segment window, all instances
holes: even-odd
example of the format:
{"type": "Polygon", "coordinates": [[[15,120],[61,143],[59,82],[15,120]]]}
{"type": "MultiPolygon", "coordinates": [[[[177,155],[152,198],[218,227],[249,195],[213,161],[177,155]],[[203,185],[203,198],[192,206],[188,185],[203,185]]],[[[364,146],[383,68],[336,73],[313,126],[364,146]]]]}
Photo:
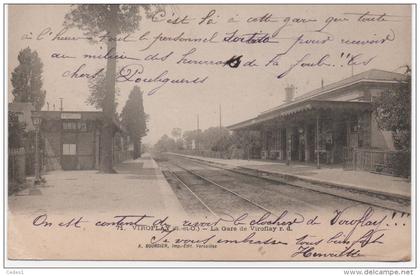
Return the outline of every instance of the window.
{"type": "Polygon", "coordinates": [[[68,121],[64,121],[66,122],[63,122],[63,129],[66,130],[76,130],[77,128],[77,122],[68,121]]]}
{"type": "Polygon", "coordinates": [[[87,132],[88,128],[87,127],[87,123],[82,121],[82,122],[72,120],[74,121],[63,121],[62,126],[64,131],[65,130],[76,131],[78,130],[82,132],[87,132]]]}
{"type": "Polygon", "coordinates": [[[76,155],[76,144],[63,144],[63,155],[76,155]]]}
{"type": "Polygon", "coordinates": [[[87,126],[86,122],[79,122],[79,130],[82,132],[86,132],[87,130],[87,126]]]}

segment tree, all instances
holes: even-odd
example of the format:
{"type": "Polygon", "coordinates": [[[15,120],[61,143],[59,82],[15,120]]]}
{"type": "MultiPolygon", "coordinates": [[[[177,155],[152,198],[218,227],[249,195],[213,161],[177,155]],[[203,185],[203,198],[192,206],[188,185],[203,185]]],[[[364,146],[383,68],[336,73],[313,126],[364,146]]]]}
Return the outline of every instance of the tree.
{"type": "MultiPolygon", "coordinates": [[[[89,80],[89,87],[90,93],[87,99],[86,100],[86,104],[88,104],[96,108],[97,109],[103,109],[105,96],[107,91],[106,89],[105,82],[105,75],[101,74],[97,76],[99,77],[89,80]]],[[[119,89],[115,89],[115,95],[118,96],[119,94],[119,89]]],[[[116,110],[118,104],[116,100],[114,104],[115,106],[114,110],[116,110]]]]}
{"type": "Polygon", "coordinates": [[[14,112],[9,111],[8,114],[8,147],[11,148],[18,148],[23,147],[23,138],[25,135],[25,124],[19,122],[18,117],[14,112]]]}
{"type": "Polygon", "coordinates": [[[245,130],[241,131],[235,131],[231,139],[234,146],[240,149],[241,149],[248,159],[251,158],[251,153],[256,149],[257,149],[261,147],[261,137],[259,132],[257,131],[245,130]]]}
{"type": "Polygon", "coordinates": [[[13,88],[12,93],[14,96],[14,102],[27,102],[32,103],[37,111],[41,110],[45,102],[46,91],[42,89],[42,79],[43,65],[36,51],[33,51],[28,47],[19,52],[18,57],[19,65],[13,70],[11,80],[13,88]]]}
{"type": "Polygon", "coordinates": [[[134,86],[122,111],[121,116],[123,125],[127,128],[130,138],[133,142],[134,150],[133,154],[133,158],[136,159],[141,156],[141,138],[145,136],[147,132],[147,128],[146,121],[147,117],[144,111],[143,102],[143,94],[138,86],[134,86]]]}
{"type": "Polygon", "coordinates": [[[154,146],[154,151],[160,153],[164,152],[168,152],[172,151],[176,149],[176,143],[174,139],[165,134],[159,140],[154,146]]]}
{"type": "Polygon", "coordinates": [[[192,149],[193,141],[197,140],[197,130],[186,130],[188,131],[184,131],[182,137],[185,142],[186,148],[188,149],[192,149]]]}
{"type": "MultiPolygon", "coordinates": [[[[94,37],[100,35],[106,39],[104,41],[107,46],[107,53],[113,54],[117,54],[117,36],[121,34],[130,33],[134,32],[139,26],[141,18],[139,11],[140,6],[144,9],[148,18],[153,15],[153,7],[159,7],[161,6],[149,5],[104,4],[82,4],[73,6],[70,12],[65,15],[65,20],[64,25],[67,27],[76,27],[84,31],[87,36],[94,37]]],[[[113,173],[112,152],[113,138],[114,134],[117,129],[114,123],[115,105],[116,59],[108,58],[106,67],[105,80],[106,93],[103,102],[104,121],[101,133],[101,161],[100,170],[105,173],[113,173]]]]}
{"type": "Polygon", "coordinates": [[[180,128],[173,128],[171,132],[171,136],[175,138],[176,144],[176,149],[181,150],[184,148],[184,142],[182,138],[182,129],[180,128]]]}
{"type": "Polygon", "coordinates": [[[203,147],[203,149],[207,150],[218,151],[222,151],[226,149],[229,140],[230,134],[228,129],[226,128],[214,127],[209,127],[211,128],[206,129],[202,134],[201,142],[203,147]]]}
{"type": "Polygon", "coordinates": [[[171,135],[176,139],[177,139],[181,138],[182,134],[182,129],[178,128],[173,128],[171,132],[171,135]]]}
{"type": "Polygon", "coordinates": [[[411,128],[411,71],[408,66],[405,75],[405,79],[401,80],[399,83],[383,93],[374,101],[376,118],[379,128],[383,130],[392,131],[394,140],[395,148],[402,150],[410,150],[411,128]]]}

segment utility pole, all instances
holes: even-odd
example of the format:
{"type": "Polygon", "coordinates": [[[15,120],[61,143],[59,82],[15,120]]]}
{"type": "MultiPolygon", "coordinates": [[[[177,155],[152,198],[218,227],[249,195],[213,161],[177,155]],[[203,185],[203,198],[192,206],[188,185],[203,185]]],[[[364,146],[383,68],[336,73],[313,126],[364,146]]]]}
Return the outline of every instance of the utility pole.
{"type": "Polygon", "coordinates": [[[222,126],[222,117],[221,104],[219,104],[219,127],[221,130],[222,126]]]}
{"type": "MultiPolygon", "coordinates": [[[[219,132],[220,138],[218,139],[222,139],[222,117],[221,104],[219,104],[219,132]]],[[[221,149],[218,145],[219,158],[222,158],[222,147],[221,149]]]]}
{"type": "Polygon", "coordinates": [[[317,156],[316,154],[317,162],[317,169],[320,169],[320,135],[319,124],[320,116],[318,113],[316,116],[316,150],[317,156]]]}
{"type": "Polygon", "coordinates": [[[59,98],[60,100],[60,110],[62,113],[63,109],[63,98],[59,98]]]}
{"type": "Polygon", "coordinates": [[[49,111],[49,102],[47,102],[47,111],[49,111]]]}
{"type": "Polygon", "coordinates": [[[197,139],[196,144],[197,149],[199,152],[199,114],[197,114],[197,132],[196,141],[197,139]]]}

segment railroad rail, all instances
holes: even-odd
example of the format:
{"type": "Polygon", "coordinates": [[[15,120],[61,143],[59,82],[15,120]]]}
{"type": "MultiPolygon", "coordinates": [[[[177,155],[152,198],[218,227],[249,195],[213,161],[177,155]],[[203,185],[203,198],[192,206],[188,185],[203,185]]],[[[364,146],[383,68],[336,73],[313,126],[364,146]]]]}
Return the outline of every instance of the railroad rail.
{"type": "Polygon", "coordinates": [[[273,211],[241,195],[234,191],[223,186],[208,178],[197,173],[178,164],[173,164],[177,167],[178,167],[183,170],[213,185],[218,187],[223,190],[231,194],[232,194],[241,199],[262,210],[271,214],[276,214],[273,211]]]}
{"type": "MultiPolygon", "coordinates": [[[[288,182],[282,182],[283,184],[288,186],[297,187],[321,194],[325,194],[331,196],[341,199],[345,199],[351,201],[361,204],[368,205],[388,210],[400,212],[410,214],[410,212],[405,211],[407,210],[402,211],[402,208],[395,208],[378,204],[371,202],[362,201],[349,196],[337,195],[331,192],[319,191],[315,189],[307,188],[287,183],[288,182]]],[[[257,203],[256,203],[237,193],[212,180],[207,177],[203,176],[192,170],[179,165],[177,162],[175,165],[172,159],[171,163],[183,170],[199,178],[228,192],[235,195],[265,211],[274,214],[273,212],[257,203]]],[[[273,182],[278,182],[278,181],[268,178],[261,177],[254,175],[236,171],[228,168],[224,168],[220,166],[204,163],[199,161],[184,157],[180,156],[175,156],[189,161],[195,165],[203,168],[207,167],[211,167],[216,168],[237,174],[250,176],[259,179],[267,180],[273,182]]],[[[370,196],[374,196],[373,194],[370,196]]],[[[185,183],[182,184],[186,185],[185,183]]],[[[367,192],[364,193],[367,194],[367,192]]]]}

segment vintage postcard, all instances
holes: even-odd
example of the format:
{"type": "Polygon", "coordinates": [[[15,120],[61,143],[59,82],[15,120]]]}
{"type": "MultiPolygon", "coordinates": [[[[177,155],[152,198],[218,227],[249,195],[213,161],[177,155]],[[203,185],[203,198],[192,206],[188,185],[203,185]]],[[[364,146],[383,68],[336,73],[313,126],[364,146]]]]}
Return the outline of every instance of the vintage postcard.
{"type": "Polygon", "coordinates": [[[7,146],[7,260],[222,261],[337,261],[345,263],[382,261],[409,262],[413,260],[412,164],[411,117],[412,73],[412,5],[270,5],[248,4],[211,5],[110,4],[46,5],[6,4],[7,108],[8,137],[7,146]]]}

